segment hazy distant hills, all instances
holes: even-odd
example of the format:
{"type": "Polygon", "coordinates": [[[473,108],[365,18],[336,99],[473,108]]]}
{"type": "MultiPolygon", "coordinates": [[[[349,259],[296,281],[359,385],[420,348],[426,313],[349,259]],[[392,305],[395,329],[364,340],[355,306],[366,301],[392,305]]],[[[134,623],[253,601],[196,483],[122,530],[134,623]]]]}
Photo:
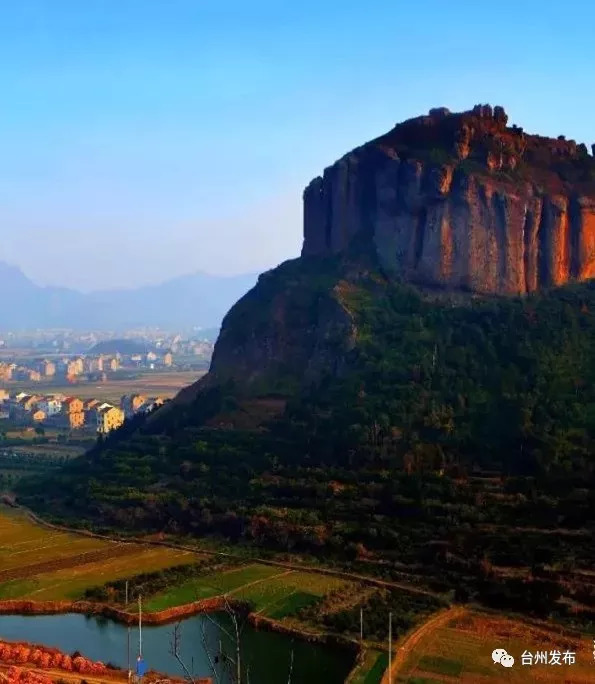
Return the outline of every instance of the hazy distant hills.
{"type": "Polygon", "coordinates": [[[219,327],[223,317],[230,307],[256,283],[257,274],[249,274],[227,277],[199,273],[183,276],[158,284],[132,289],[98,291],[87,294],[65,288],[39,286],[29,280],[19,268],[0,262],[0,291],[3,296],[2,313],[0,317],[0,330],[63,327],[78,329],[95,329],[120,330],[143,326],[171,328],[206,327],[219,327]]]}

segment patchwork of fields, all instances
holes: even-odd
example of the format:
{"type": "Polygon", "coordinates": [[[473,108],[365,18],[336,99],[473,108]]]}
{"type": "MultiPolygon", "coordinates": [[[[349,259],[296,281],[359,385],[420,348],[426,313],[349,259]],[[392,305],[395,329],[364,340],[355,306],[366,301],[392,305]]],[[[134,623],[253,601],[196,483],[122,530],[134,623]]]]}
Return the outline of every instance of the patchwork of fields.
{"type": "Polygon", "coordinates": [[[431,597],[377,586],[358,581],[250,561],[233,560],[203,553],[107,541],[53,530],[36,525],[19,512],[0,508],[0,599],[73,600],[84,598],[91,588],[101,588],[110,604],[123,606],[117,584],[128,578],[132,594],[142,588],[145,610],[153,612],[220,595],[249,602],[254,613],[307,632],[336,633],[358,640],[360,609],[363,609],[365,652],[362,663],[349,680],[350,684],[380,684],[388,662],[386,647],[386,611],[392,611],[395,642],[395,661],[399,661],[394,680],[406,684],[430,684],[440,682],[485,682],[564,681],[571,684],[593,681],[592,637],[545,625],[460,607],[439,613],[431,597]],[[577,655],[575,664],[523,666],[520,655],[525,651],[568,651],[577,655]],[[505,648],[516,660],[510,670],[492,662],[491,653],[496,648],[505,648]]]}
{"type": "Polygon", "coordinates": [[[456,609],[457,617],[432,618],[440,604],[431,597],[316,573],[248,561],[232,560],[204,553],[108,541],[45,528],[30,521],[23,513],[7,508],[0,508],[0,600],[15,599],[52,600],[77,600],[99,591],[99,599],[122,607],[122,580],[129,580],[131,595],[142,590],[146,611],[155,612],[220,595],[249,602],[254,613],[309,632],[335,632],[358,640],[360,608],[363,612],[366,649],[362,663],[349,680],[350,684],[380,684],[387,666],[385,625],[389,609],[393,615],[393,631],[399,663],[395,681],[407,684],[428,684],[440,682],[563,681],[572,684],[593,680],[592,639],[560,629],[556,631],[498,615],[456,609]],[[569,651],[576,654],[575,665],[521,665],[521,654],[525,651],[569,651]],[[495,648],[505,648],[517,661],[510,670],[493,663],[490,655],[495,648]]]}
{"type": "Polygon", "coordinates": [[[249,564],[198,576],[153,597],[146,605],[148,611],[157,611],[201,599],[226,594],[231,598],[249,602],[253,607],[253,612],[275,619],[280,619],[298,613],[302,608],[318,602],[328,593],[336,590],[353,591],[355,584],[341,579],[257,564],[249,564]]]}

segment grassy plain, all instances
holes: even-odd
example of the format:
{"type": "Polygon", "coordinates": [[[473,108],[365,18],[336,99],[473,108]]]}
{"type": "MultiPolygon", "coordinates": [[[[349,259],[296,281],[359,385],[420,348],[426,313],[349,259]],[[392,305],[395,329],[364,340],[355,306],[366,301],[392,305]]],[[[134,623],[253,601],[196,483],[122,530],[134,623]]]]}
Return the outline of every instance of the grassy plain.
{"type": "Polygon", "coordinates": [[[78,599],[82,597],[85,589],[144,572],[149,572],[198,560],[199,554],[159,547],[155,548],[129,544],[122,544],[51,530],[34,524],[21,514],[5,508],[0,508],[0,599],[19,598],[30,598],[40,600],[78,599]]]}
{"type": "Polygon", "coordinates": [[[407,656],[396,680],[408,684],[426,684],[442,682],[523,682],[532,681],[576,684],[593,681],[592,638],[560,629],[554,629],[499,615],[476,612],[463,615],[424,635],[407,656]],[[543,664],[522,665],[522,652],[555,651],[576,653],[576,664],[552,665],[543,664]],[[492,662],[491,653],[495,648],[503,648],[516,659],[514,666],[508,669],[492,662]]]}

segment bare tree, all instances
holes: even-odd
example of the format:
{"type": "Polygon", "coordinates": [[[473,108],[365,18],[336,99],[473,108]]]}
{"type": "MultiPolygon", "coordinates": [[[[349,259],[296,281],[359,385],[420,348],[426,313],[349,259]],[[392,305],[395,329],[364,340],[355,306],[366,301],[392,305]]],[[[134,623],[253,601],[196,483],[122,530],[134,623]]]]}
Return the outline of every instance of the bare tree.
{"type": "Polygon", "coordinates": [[[181,623],[177,623],[174,627],[170,643],[170,652],[181,666],[184,671],[186,679],[192,683],[190,684],[195,684],[195,680],[182,659],[180,653],[181,635],[180,631],[181,623]]]}
{"type": "MultiPolygon", "coordinates": [[[[242,635],[247,622],[247,613],[232,605],[227,596],[223,595],[224,605],[223,611],[229,619],[230,627],[227,627],[208,613],[203,613],[204,618],[215,627],[216,633],[226,638],[231,647],[232,655],[223,648],[221,637],[219,640],[219,653],[214,656],[205,631],[205,622],[201,622],[201,641],[215,682],[221,684],[222,673],[215,665],[220,665],[227,669],[232,684],[250,684],[250,671],[249,664],[246,668],[244,680],[242,660],[242,635]]],[[[185,663],[180,653],[181,638],[180,623],[175,625],[170,643],[170,652],[181,666],[185,674],[185,679],[192,684],[196,684],[196,679],[185,663]]],[[[292,648],[287,684],[291,684],[294,664],[294,652],[292,648]]]]}
{"type": "MultiPolygon", "coordinates": [[[[243,680],[242,673],[242,666],[241,647],[242,633],[246,623],[245,616],[243,620],[241,612],[230,603],[227,596],[223,596],[224,602],[224,612],[229,618],[231,629],[226,628],[223,624],[208,613],[202,614],[215,628],[217,633],[224,636],[232,646],[233,655],[229,654],[222,646],[222,640],[219,638],[219,653],[213,657],[211,646],[208,642],[204,621],[201,625],[201,640],[212,672],[216,682],[221,682],[221,673],[217,670],[216,665],[220,664],[229,669],[229,673],[233,684],[242,684],[243,680]]],[[[196,680],[181,656],[180,651],[181,639],[180,622],[174,628],[170,643],[170,652],[181,666],[185,674],[185,678],[192,684],[196,684],[196,680]]],[[[247,671],[246,676],[246,684],[249,684],[249,675],[247,671]]]]}

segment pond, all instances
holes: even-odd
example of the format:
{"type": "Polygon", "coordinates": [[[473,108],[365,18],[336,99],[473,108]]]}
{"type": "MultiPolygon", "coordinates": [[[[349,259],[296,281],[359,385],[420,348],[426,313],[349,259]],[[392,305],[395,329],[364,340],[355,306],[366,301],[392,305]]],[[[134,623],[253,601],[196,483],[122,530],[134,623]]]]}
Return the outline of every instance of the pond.
{"type": "MultiPolygon", "coordinates": [[[[130,657],[133,669],[138,654],[139,640],[138,626],[127,627],[106,619],[75,614],[45,616],[0,615],[0,640],[23,641],[55,647],[67,653],[78,651],[87,658],[113,664],[126,670],[128,664],[128,634],[130,634],[130,657]]],[[[354,654],[348,650],[317,644],[262,630],[257,630],[246,624],[243,630],[241,642],[243,670],[248,669],[250,681],[254,684],[283,684],[287,682],[293,654],[292,684],[338,684],[343,683],[354,663],[354,654]]],[[[226,684],[232,681],[226,657],[217,657],[221,650],[231,656],[236,647],[218,627],[230,628],[227,616],[214,616],[196,615],[180,622],[180,654],[187,668],[196,676],[212,676],[209,659],[219,661],[214,664],[219,674],[219,681],[226,684]]],[[[171,653],[171,647],[174,624],[157,626],[142,626],[142,651],[147,667],[167,674],[183,676],[183,669],[171,653]]]]}

